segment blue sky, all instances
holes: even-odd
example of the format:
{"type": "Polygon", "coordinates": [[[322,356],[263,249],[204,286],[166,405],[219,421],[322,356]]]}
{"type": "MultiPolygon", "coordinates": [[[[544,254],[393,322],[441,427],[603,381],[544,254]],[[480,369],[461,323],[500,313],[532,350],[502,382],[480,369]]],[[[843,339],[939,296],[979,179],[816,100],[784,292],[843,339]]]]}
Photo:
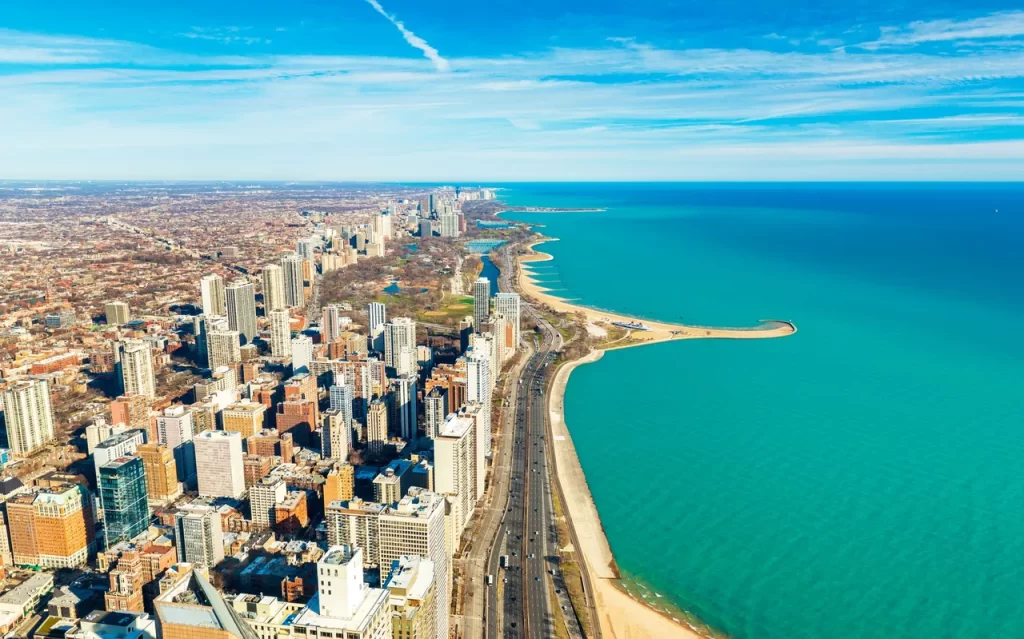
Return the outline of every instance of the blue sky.
{"type": "Polygon", "coordinates": [[[6,0],[0,7],[0,178],[57,179],[264,179],[440,181],[583,180],[1021,180],[1024,173],[1024,11],[1010,2],[808,2],[711,3],[691,1],[371,0],[170,3],[6,0]]]}

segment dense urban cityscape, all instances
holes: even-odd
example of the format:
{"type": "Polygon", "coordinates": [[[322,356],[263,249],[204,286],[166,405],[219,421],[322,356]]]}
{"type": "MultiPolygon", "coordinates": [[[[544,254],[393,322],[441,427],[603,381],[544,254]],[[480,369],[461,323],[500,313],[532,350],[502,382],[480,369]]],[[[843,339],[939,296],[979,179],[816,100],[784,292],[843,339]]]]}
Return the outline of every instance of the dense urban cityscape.
{"type": "Polygon", "coordinates": [[[501,208],[492,189],[347,186],[110,184],[38,185],[7,183],[0,197],[0,374],[5,447],[0,492],[0,551],[5,589],[0,596],[0,631],[13,636],[91,638],[314,637],[345,639],[592,635],[584,579],[576,562],[560,565],[559,548],[569,544],[563,516],[555,519],[554,495],[544,458],[545,372],[576,320],[527,305],[512,287],[510,247],[519,251],[534,232],[494,216],[501,208]]]}

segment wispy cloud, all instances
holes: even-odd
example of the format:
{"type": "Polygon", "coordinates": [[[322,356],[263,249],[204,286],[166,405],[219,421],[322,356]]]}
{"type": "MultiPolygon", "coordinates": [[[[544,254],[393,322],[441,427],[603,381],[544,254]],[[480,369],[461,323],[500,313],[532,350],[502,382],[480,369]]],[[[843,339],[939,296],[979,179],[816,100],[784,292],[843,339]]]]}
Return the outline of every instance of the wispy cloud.
{"type": "Polygon", "coordinates": [[[451,67],[449,61],[441,56],[437,49],[428,44],[424,39],[416,35],[404,26],[403,22],[399,21],[396,17],[386,12],[380,3],[376,0],[366,0],[377,12],[391,22],[399,31],[407,43],[413,47],[423,52],[424,56],[430,60],[438,71],[445,72],[449,71],[451,67]]]}
{"type": "Polygon", "coordinates": [[[192,27],[189,31],[178,34],[182,37],[191,39],[213,41],[229,44],[237,43],[249,45],[254,44],[271,44],[272,40],[256,36],[248,35],[244,33],[245,29],[235,26],[219,28],[212,29],[200,27],[192,27]]]}
{"type": "Polygon", "coordinates": [[[968,41],[975,40],[1012,39],[1024,36],[1024,11],[1009,11],[963,20],[948,19],[912,22],[905,27],[884,27],[880,36],[877,40],[861,44],[860,47],[871,50],[887,47],[905,47],[928,43],[968,41]]]}

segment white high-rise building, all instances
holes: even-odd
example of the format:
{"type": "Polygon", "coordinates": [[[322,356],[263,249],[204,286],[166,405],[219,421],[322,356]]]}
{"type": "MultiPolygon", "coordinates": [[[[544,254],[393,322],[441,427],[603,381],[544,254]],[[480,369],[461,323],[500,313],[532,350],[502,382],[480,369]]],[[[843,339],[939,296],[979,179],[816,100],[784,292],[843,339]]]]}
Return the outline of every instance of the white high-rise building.
{"type": "Polygon", "coordinates": [[[226,287],[226,298],[227,314],[230,330],[239,332],[242,344],[251,344],[257,335],[257,320],[255,298],[255,285],[251,282],[234,282],[226,287]]]}
{"type": "Polygon", "coordinates": [[[261,529],[270,528],[274,521],[274,508],[286,498],[287,488],[284,478],[272,476],[264,478],[249,488],[250,509],[252,522],[261,529]]]}
{"type": "Polygon", "coordinates": [[[313,360],[313,343],[311,337],[300,335],[291,340],[291,347],[292,369],[294,375],[303,372],[308,373],[310,364],[313,360]]]}
{"type": "Polygon", "coordinates": [[[417,401],[417,393],[418,377],[414,374],[410,373],[401,376],[395,380],[392,386],[393,393],[392,398],[398,423],[395,425],[401,437],[408,442],[414,442],[418,437],[417,414],[418,410],[417,401]]]}
{"type": "Polygon", "coordinates": [[[167,446],[174,456],[178,475],[178,480],[188,488],[194,488],[196,480],[196,462],[193,441],[195,433],[193,414],[181,405],[175,405],[165,409],[163,415],[158,416],[156,420],[158,442],[167,446]]]}
{"type": "Polygon", "coordinates": [[[321,326],[322,343],[330,343],[336,341],[345,328],[342,322],[344,317],[341,305],[335,304],[331,304],[324,307],[322,311],[321,326]]]}
{"type": "Polygon", "coordinates": [[[495,311],[503,315],[512,328],[513,340],[512,344],[505,344],[514,351],[519,348],[521,336],[521,299],[519,293],[513,293],[499,292],[495,297],[495,311]]]}
{"type": "Polygon", "coordinates": [[[433,387],[424,397],[424,432],[426,437],[430,438],[434,438],[450,411],[448,404],[448,394],[445,389],[438,387],[433,387]]]}
{"type": "Polygon", "coordinates": [[[118,344],[116,355],[117,365],[120,371],[124,394],[131,393],[152,399],[156,397],[156,385],[153,367],[151,348],[147,342],[140,340],[126,340],[118,344]]]}
{"type": "Polygon", "coordinates": [[[281,267],[283,271],[284,293],[285,304],[290,307],[301,307],[305,305],[304,288],[304,283],[303,258],[295,254],[289,254],[281,258],[281,267]]]}
{"type": "Polygon", "coordinates": [[[480,277],[473,283],[474,313],[473,311],[474,326],[478,331],[490,314],[490,280],[485,277],[480,277]]]}
{"type": "Polygon", "coordinates": [[[416,555],[427,558],[434,562],[437,577],[434,601],[437,639],[448,638],[451,576],[445,521],[446,499],[440,494],[413,487],[397,504],[382,511],[378,518],[381,576],[389,575],[392,565],[403,555],[416,555]]]}
{"type": "Polygon", "coordinates": [[[288,310],[284,309],[280,310],[275,310],[270,312],[271,335],[271,352],[274,357],[288,357],[291,353],[291,323],[290,325],[291,317],[288,310]]]}
{"type": "Polygon", "coordinates": [[[141,429],[130,429],[108,438],[98,444],[92,452],[94,463],[94,468],[98,487],[100,482],[100,467],[123,456],[134,455],[138,447],[146,443],[145,431],[141,429]]]}
{"type": "MultiPolygon", "coordinates": [[[[352,430],[351,409],[347,414],[342,411],[332,409],[323,413],[321,441],[323,457],[338,460],[347,460],[352,447],[352,430]]],[[[348,387],[331,387],[335,388],[350,388],[348,387]]]]}
{"type": "Polygon", "coordinates": [[[459,416],[470,418],[474,421],[473,438],[474,455],[475,457],[473,466],[475,475],[474,484],[474,491],[478,500],[483,497],[486,469],[486,457],[490,453],[491,431],[491,424],[490,405],[477,402],[470,402],[460,411],[459,416]]]}
{"type": "Polygon", "coordinates": [[[460,232],[458,215],[453,213],[444,213],[439,216],[440,236],[446,238],[455,238],[459,236],[460,232]]]}
{"type": "Polygon", "coordinates": [[[203,314],[208,315],[224,316],[227,312],[225,288],[224,282],[222,277],[216,274],[212,274],[201,278],[201,297],[203,314]]]}
{"type": "Polygon", "coordinates": [[[17,382],[2,393],[4,414],[9,444],[12,454],[18,457],[26,456],[53,441],[55,437],[55,427],[48,381],[44,379],[34,379],[26,381],[17,382]]]}
{"type": "Polygon", "coordinates": [[[473,512],[477,500],[476,481],[476,457],[474,447],[474,432],[475,423],[472,418],[451,414],[445,421],[434,439],[434,487],[436,492],[455,496],[452,509],[456,511],[456,539],[460,536],[473,512]]]}
{"type": "Polygon", "coordinates": [[[229,330],[225,331],[217,330],[209,333],[207,337],[209,348],[208,367],[214,371],[221,367],[228,366],[241,361],[240,341],[242,336],[238,330],[229,330]]]}
{"type": "Polygon", "coordinates": [[[311,237],[298,240],[296,247],[296,252],[301,258],[310,262],[313,262],[315,258],[315,250],[319,243],[318,238],[311,237]]]}
{"type": "Polygon", "coordinates": [[[223,534],[221,517],[216,508],[210,505],[198,503],[190,503],[178,507],[175,516],[175,544],[179,561],[210,569],[220,563],[224,558],[223,534]]]}
{"type": "Polygon", "coordinates": [[[385,365],[395,369],[398,375],[403,375],[415,373],[416,357],[416,324],[414,320],[404,317],[397,317],[384,325],[384,343],[385,365]]]}
{"type": "Polygon", "coordinates": [[[194,437],[194,442],[197,469],[198,489],[200,496],[237,498],[243,495],[245,491],[243,464],[242,438],[240,433],[234,432],[207,430],[194,437]]]}
{"type": "Polygon", "coordinates": [[[285,309],[285,302],[284,281],[282,268],[278,265],[271,264],[264,267],[262,273],[262,287],[264,307],[266,312],[285,309]]]}
{"type": "Polygon", "coordinates": [[[105,315],[107,324],[120,326],[126,324],[130,319],[130,310],[128,306],[125,302],[117,301],[105,303],[105,315]]]}
{"type": "Polygon", "coordinates": [[[386,322],[386,308],[384,304],[376,302],[370,302],[367,307],[369,336],[372,343],[372,349],[379,352],[384,350],[384,340],[383,336],[384,326],[386,322]]]}

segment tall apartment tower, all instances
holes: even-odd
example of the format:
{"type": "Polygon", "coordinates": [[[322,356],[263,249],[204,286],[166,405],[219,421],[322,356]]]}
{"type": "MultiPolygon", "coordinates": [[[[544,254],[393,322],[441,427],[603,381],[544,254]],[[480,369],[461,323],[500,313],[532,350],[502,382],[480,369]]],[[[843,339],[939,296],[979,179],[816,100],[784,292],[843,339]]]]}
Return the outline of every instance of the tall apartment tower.
{"type": "Polygon", "coordinates": [[[218,367],[229,366],[241,361],[241,352],[240,348],[241,334],[236,330],[220,330],[209,333],[207,338],[209,347],[208,366],[215,371],[218,367]]]}
{"type": "Polygon", "coordinates": [[[300,335],[291,340],[290,346],[291,348],[292,368],[293,374],[308,373],[313,359],[313,343],[311,337],[300,335]]]}
{"type": "Polygon", "coordinates": [[[204,315],[224,316],[227,312],[224,280],[218,275],[212,274],[204,277],[200,280],[201,288],[201,301],[204,315]]]}
{"type": "Polygon", "coordinates": [[[274,508],[286,498],[287,488],[284,478],[270,476],[272,477],[265,477],[249,488],[250,509],[252,523],[262,529],[270,528],[275,520],[274,508]]]}
{"type": "Polygon", "coordinates": [[[84,566],[87,562],[93,546],[93,522],[90,497],[85,487],[79,484],[70,484],[31,493],[19,494],[7,500],[7,523],[14,564],[56,569],[84,566]]]}
{"type": "Polygon", "coordinates": [[[330,343],[336,341],[344,329],[342,323],[343,311],[341,306],[336,304],[331,304],[324,307],[322,313],[321,326],[323,341],[325,343],[330,343]]]}
{"type": "Polygon", "coordinates": [[[194,438],[197,471],[198,491],[201,497],[223,497],[238,498],[244,493],[245,487],[243,463],[242,438],[240,433],[208,430],[201,433],[194,438]]]}
{"type": "Polygon", "coordinates": [[[384,446],[388,440],[388,429],[387,408],[385,403],[377,397],[370,402],[367,417],[367,440],[369,449],[372,454],[379,454],[383,452],[384,446]]]}
{"type": "Polygon", "coordinates": [[[519,348],[521,336],[521,299],[519,293],[513,293],[499,292],[495,297],[495,310],[504,316],[511,327],[512,331],[512,344],[505,344],[514,350],[519,348]]]}
{"type": "Polygon", "coordinates": [[[441,387],[433,387],[424,397],[424,430],[425,436],[432,439],[436,437],[439,431],[441,426],[449,413],[448,398],[447,390],[441,387]]]}
{"type": "Polygon", "coordinates": [[[474,446],[474,422],[471,418],[450,415],[442,425],[434,441],[434,457],[435,491],[454,496],[453,507],[456,528],[453,538],[459,538],[467,522],[471,516],[477,499],[475,488],[476,480],[476,462],[474,446]]]}
{"type": "Polygon", "coordinates": [[[120,543],[130,541],[148,530],[150,516],[144,465],[140,457],[129,456],[116,459],[101,466],[99,470],[99,495],[104,515],[105,544],[107,549],[120,543]]]}
{"type": "Polygon", "coordinates": [[[255,287],[252,282],[247,281],[243,282],[234,282],[226,287],[226,299],[227,315],[230,329],[239,332],[242,344],[251,344],[257,335],[257,322],[255,298],[255,287]]]}
{"type": "Polygon", "coordinates": [[[283,271],[284,295],[285,304],[290,307],[301,307],[305,305],[304,288],[304,277],[303,264],[304,260],[301,256],[294,254],[290,254],[281,258],[281,267],[283,271]]]}
{"type": "Polygon", "coordinates": [[[2,394],[5,420],[9,444],[12,454],[17,457],[27,456],[55,439],[55,428],[48,382],[44,379],[17,382],[2,394]]]}
{"type": "Polygon", "coordinates": [[[445,496],[413,486],[397,505],[386,509],[378,516],[381,576],[382,580],[389,576],[391,568],[402,555],[415,555],[427,558],[434,562],[436,573],[434,603],[437,639],[448,638],[451,577],[445,527],[445,496]]]}
{"type": "Polygon", "coordinates": [[[384,340],[383,336],[384,326],[386,322],[386,308],[384,304],[376,302],[372,302],[367,305],[368,325],[369,334],[373,350],[380,352],[384,350],[384,340]]]}
{"type": "Polygon", "coordinates": [[[196,480],[196,462],[194,446],[195,425],[192,412],[188,411],[181,404],[166,408],[162,416],[157,417],[157,440],[171,451],[175,461],[178,480],[187,488],[194,488],[196,480]]]}
{"type": "Polygon", "coordinates": [[[408,442],[413,442],[418,438],[417,410],[417,393],[418,377],[412,373],[401,375],[395,380],[392,387],[394,408],[397,419],[395,426],[401,437],[408,442]]]}
{"type": "Polygon", "coordinates": [[[173,499],[181,494],[180,486],[177,475],[177,468],[173,453],[167,446],[156,443],[148,443],[140,446],[136,449],[136,453],[142,461],[145,473],[147,493],[150,501],[164,502],[173,499]]]}
{"type": "Polygon", "coordinates": [[[126,324],[130,319],[130,311],[128,306],[125,302],[117,301],[105,303],[104,309],[107,324],[120,326],[126,324]]]}
{"type": "Polygon", "coordinates": [[[478,330],[487,319],[490,313],[490,281],[485,277],[480,277],[473,284],[474,311],[473,314],[474,326],[478,330]]]}
{"type": "Polygon", "coordinates": [[[262,287],[264,307],[266,312],[282,310],[286,307],[285,301],[284,282],[282,267],[279,265],[271,264],[264,267],[262,271],[262,287]]]}
{"type": "Polygon", "coordinates": [[[321,434],[323,456],[328,459],[347,460],[352,447],[352,428],[351,411],[345,413],[341,411],[330,410],[323,414],[322,435],[321,434]]]}
{"type": "Polygon", "coordinates": [[[126,340],[117,344],[116,360],[121,376],[122,385],[124,394],[134,394],[152,399],[156,397],[156,383],[153,369],[152,352],[149,344],[141,340],[126,340]]]}
{"type": "Polygon", "coordinates": [[[290,349],[291,336],[290,323],[290,314],[288,310],[283,309],[281,310],[275,310],[270,312],[271,333],[271,352],[274,357],[287,357],[291,354],[290,349]]]}
{"type": "Polygon", "coordinates": [[[179,561],[191,563],[199,567],[214,568],[224,557],[222,521],[217,509],[209,505],[192,503],[178,507],[178,511],[175,515],[175,543],[179,561]]]}
{"type": "Polygon", "coordinates": [[[399,376],[416,372],[416,324],[414,320],[404,317],[397,317],[384,325],[384,343],[385,365],[396,370],[399,376]]]}

